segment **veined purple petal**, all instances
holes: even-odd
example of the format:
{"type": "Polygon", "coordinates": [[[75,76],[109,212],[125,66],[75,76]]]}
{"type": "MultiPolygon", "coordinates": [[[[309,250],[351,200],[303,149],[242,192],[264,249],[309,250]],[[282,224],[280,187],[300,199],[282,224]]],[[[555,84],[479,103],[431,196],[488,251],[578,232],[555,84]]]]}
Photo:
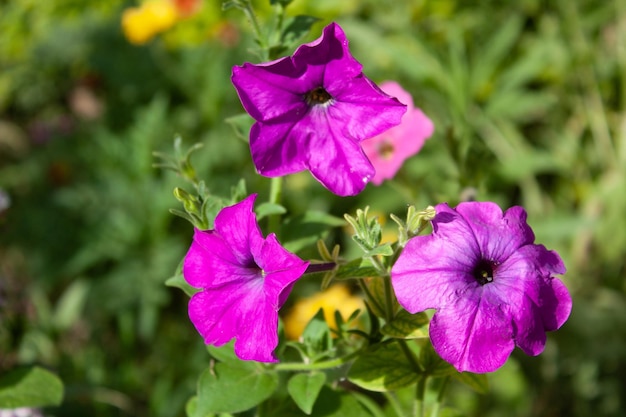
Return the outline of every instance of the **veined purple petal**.
{"type": "Polygon", "coordinates": [[[250,134],[250,146],[253,162],[259,174],[270,177],[276,177],[299,172],[308,168],[307,160],[304,147],[308,147],[308,141],[311,134],[301,127],[295,128],[296,122],[290,123],[270,124],[256,123],[252,126],[250,134]]]}
{"type": "Polygon", "coordinates": [[[314,137],[310,137],[309,144],[310,149],[309,160],[309,169],[314,177],[335,194],[342,196],[354,195],[362,191],[374,174],[374,169],[358,143],[346,137],[338,130],[339,126],[335,125],[322,109],[311,114],[310,118],[312,122],[319,130],[314,137]]]}
{"type": "Polygon", "coordinates": [[[534,234],[526,222],[526,211],[520,207],[512,207],[503,215],[501,208],[494,203],[486,202],[479,205],[471,203],[461,203],[456,207],[456,211],[465,218],[467,223],[472,229],[484,257],[500,263],[522,246],[530,244],[534,241],[534,234]]]}
{"type": "Polygon", "coordinates": [[[255,289],[248,286],[230,286],[225,288],[200,292],[193,296],[189,304],[189,315],[192,322],[204,339],[206,344],[220,346],[235,338],[235,352],[240,359],[247,360],[254,360],[264,362],[277,362],[276,357],[272,353],[278,343],[277,327],[278,323],[278,316],[276,310],[265,302],[262,285],[255,289]]]}
{"type": "Polygon", "coordinates": [[[388,96],[372,83],[368,78],[361,74],[336,86],[336,88],[329,88],[328,92],[337,100],[327,107],[328,118],[335,123],[344,136],[359,142],[377,135],[399,124],[406,111],[406,107],[394,98],[388,96]]]}
{"type": "Polygon", "coordinates": [[[215,232],[220,235],[229,246],[231,251],[235,256],[240,265],[249,265],[254,264],[253,252],[260,250],[263,240],[253,209],[256,194],[252,194],[238,204],[222,209],[215,219],[214,226],[215,232]]]}
{"type": "Polygon", "coordinates": [[[286,69],[293,70],[290,66],[290,60],[286,58],[270,66],[258,66],[247,63],[240,67],[234,67],[232,73],[232,80],[244,108],[256,121],[268,122],[281,118],[289,117],[296,121],[305,114],[308,108],[304,100],[304,95],[309,89],[311,82],[305,83],[297,77],[291,77],[280,74],[286,69]]]}
{"type": "Polygon", "coordinates": [[[513,339],[512,328],[510,320],[506,313],[496,304],[490,302],[480,296],[476,298],[458,297],[456,305],[452,308],[446,308],[437,311],[430,324],[430,336],[435,350],[442,358],[450,363],[460,372],[465,371],[479,373],[491,372],[503,365],[515,346],[513,339]]]}
{"type": "Polygon", "coordinates": [[[476,260],[475,254],[476,248],[471,240],[460,239],[456,241],[436,235],[414,237],[407,244],[391,271],[391,279],[398,301],[405,309],[413,314],[431,308],[439,308],[455,302],[459,295],[478,287],[477,283],[471,274],[472,267],[476,260]]]}

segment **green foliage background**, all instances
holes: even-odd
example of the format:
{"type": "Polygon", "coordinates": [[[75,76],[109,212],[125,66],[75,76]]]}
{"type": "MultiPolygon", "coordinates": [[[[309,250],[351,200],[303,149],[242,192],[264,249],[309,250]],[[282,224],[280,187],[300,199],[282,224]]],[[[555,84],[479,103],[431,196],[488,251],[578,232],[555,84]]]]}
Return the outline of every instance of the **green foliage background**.
{"type": "MultiPolygon", "coordinates": [[[[174,136],[180,134],[187,144],[204,143],[192,160],[213,192],[226,195],[242,176],[249,189],[267,198],[269,181],[256,175],[246,146],[223,120],[243,111],[229,81],[231,66],[254,59],[247,22],[234,11],[221,12],[218,2],[205,0],[201,11],[143,47],[128,44],[120,28],[121,11],[134,4],[120,0],[85,2],[73,0],[0,0],[0,187],[11,199],[10,207],[0,212],[0,374],[20,364],[39,364],[53,370],[66,385],[63,404],[45,411],[54,416],[182,416],[187,399],[195,392],[197,377],[210,361],[206,349],[187,318],[185,293],[165,286],[191,241],[191,226],[167,212],[178,204],[170,191],[181,183],[174,175],[153,168],[153,151],[170,152],[174,136]],[[98,118],[85,118],[71,98],[77,87],[88,89],[105,108],[98,118]]],[[[618,416],[626,413],[626,4],[623,0],[415,1],[344,0],[340,2],[296,0],[287,12],[310,14],[322,18],[308,38],[317,38],[322,27],[333,20],[341,24],[350,40],[351,50],[373,81],[397,80],[413,95],[415,104],[435,121],[436,131],[420,153],[407,162],[396,179],[351,198],[337,199],[305,173],[287,177],[283,203],[294,217],[315,208],[338,216],[369,204],[373,211],[403,213],[407,203],[422,207],[444,201],[455,204],[467,197],[498,202],[503,207],[520,204],[526,208],[538,242],[560,253],[569,269],[563,280],[575,298],[571,318],[560,331],[549,335],[545,353],[533,359],[516,352],[503,369],[490,376],[492,391],[480,397],[463,387],[453,385],[449,402],[470,416],[618,416]]],[[[340,229],[332,238],[350,250],[348,240],[340,229]]],[[[269,2],[258,0],[262,20],[268,17],[269,2]]]]}

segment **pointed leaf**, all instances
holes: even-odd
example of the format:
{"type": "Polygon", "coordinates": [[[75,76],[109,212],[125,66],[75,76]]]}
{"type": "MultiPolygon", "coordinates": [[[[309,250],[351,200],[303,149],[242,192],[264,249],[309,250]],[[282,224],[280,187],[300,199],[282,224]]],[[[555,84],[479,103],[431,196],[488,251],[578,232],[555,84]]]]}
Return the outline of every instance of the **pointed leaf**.
{"type": "Polygon", "coordinates": [[[316,400],[326,380],[326,375],[321,372],[314,372],[312,373],[302,373],[294,375],[288,382],[287,389],[291,397],[298,406],[305,414],[310,415],[316,400]]]}
{"type": "Polygon", "coordinates": [[[390,244],[387,243],[380,246],[378,246],[366,252],[365,255],[366,256],[370,257],[379,255],[386,256],[390,256],[394,254],[393,250],[390,244]]]}
{"type": "Polygon", "coordinates": [[[302,215],[287,219],[283,224],[282,228],[281,241],[286,249],[292,252],[296,252],[308,246],[313,245],[320,239],[324,239],[330,228],[343,226],[345,223],[343,219],[321,212],[313,211],[309,211],[302,215]]]}
{"type": "Polygon", "coordinates": [[[421,375],[414,369],[397,343],[389,343],[380,345],[374,347],[356,359],[351,368],[348,375],[349,380],[360,387],[368,390],[381,392],[394,390],[414,384],[421,375]]]}
{"type": "Polygon", "coordinates": [[[471,388],[475,391],[480,394],[486,394],[489,390],[489,384],[487,374],[476,374],[468,372],[464,372],[453,375],[458,380],[471,388]]]}
{"type": "Polygon", "coordinates": [[[53,315],[53,322],[57,329],[62,330],[67,329],[79,319],[82,313],[85,304],[89,289],[89,284],[83,280],[76,280],[67,288],[58,302],[53,315]]]}
{"type": "Polygon", "coordinates": [[[239,361],[241,362],[217,363],[213,368],[209,368],[202,373],[198,382],[198,398],[196,408],[196,413],[202,416],[211,413],[234,413],[247,410],[259,404],[270,396],[278,386],[278,375],[274,372],[265,370],[255,363],[239,361]]]}
{"type": "Polygon", "coordinates": [[[265,217],[271,215],[277,215],[286,213],[287,210],[283,206],[279,204],[269,203],[266,202],[258,205],[255,210],[257,216],[257,220],[260,220],[265,217]]]}
{"type": "Polygon", "coordinates": [[[165,283],[166,286],[178,288],[182,290],[190,297],[201,290],[193,287],[186,282],[182,273],[182,267],[184,260],[183,258],[179,264],[174,275],[166,280],[165,283]]]}
{"type": "Polygon", "coordinates": [[[24,407],[32,407],[55,406],[60,404],[62,400],[64,390],[62,381],[54,374],[40,367],[34,366],[35,367],[20,368],[9,371],[0,377],[0,409],[10,409],[24,407]]]}
{"type": "Polygon", "coordinates": [[[330,329],[325,319],[323,308],[320,308],[314,317],[309,322],[305,328],[302,335],[305,345],[312,351],[309,352],[310,356],[327,351],[332,347],[332,341],[330,329]]]}
{"type": "Polygon", "coordinates": [[[436,377],[441,376],[447,376],[457,374],[458,372],[452,365],[441,358],[435,351],[429,339],[425,339],[417,342],[421,347],[419,358],[419,362],[423,368],[425,372],[436,377]]]}
{"type": "Polygon", "coordinates": [[[226,344],[219,347],[216,347],[212,345],[207,345],[207,349],[210,355],[217,360],[221,362],[240,362],[240,359],[236,355],[234,351],[234,341],[230,341],[230,342],[226,344]]]}
{"type": "Polygon", "coordinates": [[[428,337],[428,330],[426,326],[430,322],[427,314],[423,312],[412,314],[403,309],[401,309],[392,320],[384,325],[381,330],[382,333],[390,337],[406,339],[423,338],[428,337]]]}
{"type": "Polygon", "coordinates": [[[339,266],[336,271],[334,277],[336,279],[344,279],[361,278],[374,277],[379,275],[377,269],[372,265],[371,261],[367,259],[358,258],[345,264],[339,266]]]}
{"type": "Polygon", "coordinates": [[[283,31],[282,36],[282,40],[285,45],[289,46],[295,44],[309,32],[313,24],[322,19],[316,17],[304,15],[298,15],[289,20],[289,22],[283,31]]]}

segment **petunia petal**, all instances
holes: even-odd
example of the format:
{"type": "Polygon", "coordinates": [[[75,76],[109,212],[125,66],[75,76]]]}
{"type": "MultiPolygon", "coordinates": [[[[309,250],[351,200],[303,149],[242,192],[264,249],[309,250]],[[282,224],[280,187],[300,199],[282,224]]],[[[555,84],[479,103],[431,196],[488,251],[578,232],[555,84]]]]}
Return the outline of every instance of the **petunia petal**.
{"type": "Polygon", "coordinates": [[[252,253],[256,248],[260,248],[263,242],[263,238],[257,222],[253,209],[254,202],[256,198],[256,194],[252,194],[237,204],[222,209],[215,218],[214,227],[215,232],[220,235],[229,246],[239,265],[248,266],[255,266],[254,259],[252,253]]]}
{"type": "Polygon", "coordinates": [[[228,291],[216,290],[208,290],[195,294],[189,302],[189,315],[192,322],[204,339],[206,344],[220,346],[235,338],[235,352],[240,359],[247,360],[253,360],[265,362],[277,362],[273,352],[279,342],[277,333],[278,317],[276,310],[264,300],[262,286],[255,290],[251,285],[246,286],[229,286],[228,291]]]}
{"type": "Polygon", "coordinates": [[[310,138],[309,145],[310,149],[308,165],[312,175],[328,189],[339,196],[355,195],[361,192],[374,174],[374,169],[357,142],[345,137],[323,111],[313,112],[306,120],[317,128],[316,136],[310,138]]]}
{"type": "Polygon", "coordinates": [[[280,118],[289,118],[293,121],[297,121],[307,110],[307,106],[304,100],[304,95],[308,90],[308,86],[311,82],[306,83],[300,79],[302,71],[295,69],[289,58],[284,58],[272,64],[256,65],[246,63],[240,67],[235,66],[232,71],[231,81],[235,87],[244,108],[256,121],[270,122],[280,118]]]}
{"type": "Polygon", "coordinates": [[[439,310],[435,314],[430,325],[430,336],[435,350],[442,358],[450,363],[460,372],[465,371],[479,373],[492,372],[504,364],[515,346],[513,340],[511,322],[505,310],[501,309],[497,302],[485,298],[478,293],[472,293],[473,297],[459,297],[455,306],[439,310]]]}
{"type": "Polygon", "coordinates": [[[326,108],[328,115],[328,120],[332,120],[341,130],[341,134],[346,137],[359,142],[384,132],[400,123],[407,107],[394,98],[387,95],[362,74],[353,78],[344,80],[335,86],[327,86],[327,91],[335,98],[335,102],[326,108]]]}
{"type": "Polygon", "coordinates": [[[310,263],[302,260],[297,256],[282,247],[274,234],[269,234],[266,239],[258,257],[258,264],[266,274],[266,278],[264,284],[264,289],[267,300],[274,307],[276,311],[281,308],[290,292],[292,286],[304,273],[310,263]]]}
{"type": "Polygon", "coordinates": [[[194,233],[194,239],[188,252],[185,257],[183,265],[183,275],[186,281],[192,286],[198,288],[205,288],[209,286],[221,285],[234,279],[230,272],[230,267],[237,264],[237,260],[230,249],[229,245],[218,235],[211,231],[203,231],[196,229],[194,233]]]}
{"type": "Polygon", "coordinates": [[[471,230],[464,219],[457,214],[445,204],[439,204],[435,209],[437,214],[433,220],[433,234],[426,236],[418,236],[411,239],[406,245],[401,255],[392,268],[391,273],[392,282],[398,301],[408,312],[415,313],[426,309],[443,307],[451,303],[470,288],[475,288],[479,285],[472,275],[473,268],[479,258],[479,250],[471,230]]]}
{"type": "Polygon", "coordinates": [[[253,162],[259,174],[270,177],[282,176],[302,171],[308,168],[307,160],[309,155],[304,150],[308,148],[309,133],[300,126],[295,130],[296,123],[267,124],[256,123],[251,127],[250,138],[250,146],[253,162]]]}
{"type": "Polygon", "coordinates": [[[473,231],[482,253],[483,257],[492,261],[501,262],[508,258],[512,253],[522,246],[534,243],[534,234],[526,222],[526,212],[519,206],[510,208],[504,215],[499,206],[494,203],[486,202],[464,202],[455,207],[457,212],[466,219],[473,231]]]}

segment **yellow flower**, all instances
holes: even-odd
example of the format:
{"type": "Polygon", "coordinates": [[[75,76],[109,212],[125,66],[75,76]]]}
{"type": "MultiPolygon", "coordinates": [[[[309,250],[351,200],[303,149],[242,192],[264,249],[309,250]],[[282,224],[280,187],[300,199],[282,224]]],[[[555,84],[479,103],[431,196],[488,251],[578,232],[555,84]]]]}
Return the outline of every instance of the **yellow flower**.
{"type": "Polygon", "coordinates": [[[146,43],[156,35],[168,29],[174,25],[179,17],[175,4],[169,0],[150,0],[145,2],[139,7],[126,9],[123,13],[122,18],[122,27],[124,34],[129,42],[138,45],[146,43]]]}
{"type": "Polygon", "coordinates": [[[300,337],[309,321],[322,307],[324,311],[324,316],[326,321],[332,329],[336,329],[336,323],[334,318],[335,310],[339,311],[342,317],[346,319],[357,309],[364,310],[364,304],[361,298],[352,294],[346,285],[340,284],[335,284],[324,291],[313,295],[310,297],[301,299],[296,302],[283,319],[286,337],[294,341],[300,337]]]}

